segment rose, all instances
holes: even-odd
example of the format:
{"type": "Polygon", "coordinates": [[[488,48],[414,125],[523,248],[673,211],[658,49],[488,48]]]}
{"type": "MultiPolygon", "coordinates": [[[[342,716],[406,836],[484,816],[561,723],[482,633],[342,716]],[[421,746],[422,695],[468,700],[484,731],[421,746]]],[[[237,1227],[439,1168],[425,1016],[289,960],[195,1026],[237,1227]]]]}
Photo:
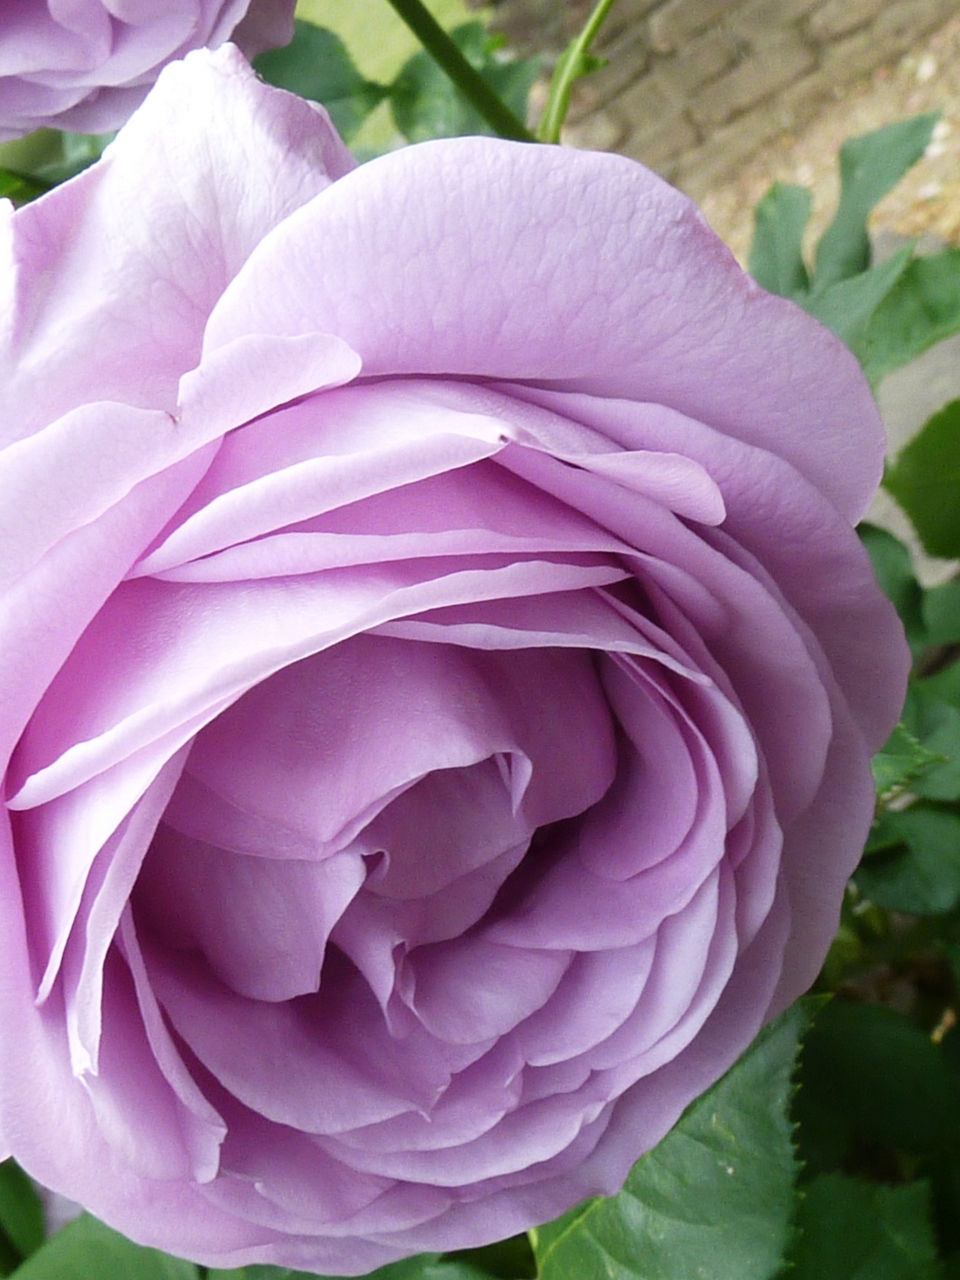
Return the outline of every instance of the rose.
{"type": "Polygon", "coordinates": [[[9,140],[44,126],[98,133],[118,128],[142,100],[164,65],[201,46],[215,48],[231,37],[251,57],[265,49],[287,44],[292,38],[295,0],[137,0],[135,4],[104,0],[74,0],[69,6],[42,0],[19,0],[0,11],[0,141],[9,140]]]}
{"type": "Polygon", "coordinates": [[[76,0],[68,5],[55,5],[43,0],[21,0],[0,15],[0,140],[14,138],[43,126],[101,133],[119,127],[142,100],[163,66],[202,46],[215,48],[231,37],[250,57],[264,49],[288,43],[292,37],[295,0],[138,0],[133,4],[93,0],[76,0]]]}
{"type": "Polygon", "coordinates": [[[0,1132],[31,1173],[138,1239],[220,1266],[260,1260],[338,1272],[363,1271],[406,1252],[467,1246],[509,1234],[619,1185],[632,1162],[817,973],[872,813],[869,755],[896,719],[908,657],[852,527],[877,483],[883,440],[874,404],[849,352],[815,321],[745,278],[687,200],[640,166],[618,157],[472,138],[414,146],[357,169],[318,110],[259,83],[232,48],[172,66],[97,167],[7,219],[0,621],[6,812],[0,867],[0,1132]]]}

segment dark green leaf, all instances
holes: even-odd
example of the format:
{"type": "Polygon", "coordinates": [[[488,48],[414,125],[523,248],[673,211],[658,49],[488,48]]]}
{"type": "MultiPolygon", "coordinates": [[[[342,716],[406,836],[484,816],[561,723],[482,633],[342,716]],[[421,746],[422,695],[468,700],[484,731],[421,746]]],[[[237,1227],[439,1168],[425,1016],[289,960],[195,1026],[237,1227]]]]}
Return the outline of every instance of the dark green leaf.
{"type": "Polygon", "coordinates": [[[8,169],[0,169],[0,197],[10,198],[17,205],[26,203],[45,193],[50,188],[50,184],[28,174],[16,172],[8,169]]]}
{"type": "Polygon", "coordinates": [[[355,65],[343,41],[333,31],[297,19],[293,41],[285,47],[266,51],[255,59],[254,65],[259,74],[269,83],[323,104],[329,112],[335,126],[346,141],[350,140],[373,110],[388,94],[386,87],[366,79],[355,65]]]}
{"type": "MultiPolygon", "coordinates": [[[[946,1254],[960,1246],[960,1147],[928,1163],[934,1226],[941,1250],[946,1254]]],[[[955,1027],[942,1036],[940,1045],[956,1079],[960,1085],[960,1038],[955,1027]]]]}
{"type": "Polygon", "coordinates": [[[56,129],[40,129],[21,138],[0,144],[0,163],[4,167],[20,173],[35,173],[42,167],[52,162],[59,161],[62,157],[62,134],[56,129]]]}
{"type": "Polygon", "coordinates": [[[901,723],[897,725],[882,750],[873,757],[872,766],[877,793],[882,796],[893,790],[900,790],[919,776],[932,765],[940,763],[941,756],[932,751],[901,723]]]}
{"type": "Polygon", "coordinates": [[[559,1217],[533,1230],[530,1235],[534,1248],[534,1253],[538,1263],[538,1276],[543,1277],[542,1263],[545,1258],[552,1253],[553,1249],[572,1236],[581,1219],[606,1202],[601,1197],[593,1197],[582,1202],[559,1217]]]}
{"type": "Polygon", "coordinates": [[[813,1006],[807,1000],[796,1005],[765,1031],[726,1076],[689,1108],[672,1132],[634,1167],[620,1195],[592,1202],[581,1212],[566,1216],[559,1231],[548,1227],[532,1234],[542,1280],[687,1280],[700,1276],[716,1280],[769,1280],[781,1264],[790,1233],[796,1166],[787,1111],[800,1037],[808,1025],[813,1006]]]}
{"type": "MultiPolygon", "coordinates": [[[[446,74],[424,50],[412,56],[402,68],[391,88],[391,108],[398,128],[412,143],[433,138],[493,133],[492,129],[463,97],[446,74]]],[[[488,34],[482,23],[472,22],[456,27],[449,34],[466,58],[514,113],[522,120],[525,116],[528,95],[540,68],[537,59],[499,61],[494,55],[500,41],[488,34]]]]}
{"type": "Polygon", "coordinates": [[[21,1262],[21,1256],[5,1234],[0,1230],[0,1277],[8,1277],[16,1272],[21,1262]]]}
{"type": "Polygon", "coordinates": [[[45,1222],[43,1205],[32,1182],[11,1158],[0,1164],[0,1226],[23,1258],[27,1257],[43,1244],[45,1237],[45,1222]]]}
{"type": "Polygon", "coordinates": [[[906,727],[932,756],[927,767],[915,775],[911,790],[927,799],[945,801],[960,799],[960,710],[936,696],[917,682],[912,682],[903,713],[906,727]]]}
{"type": "Polygon", "coordinates": [[[198,1272],[193,1264],[150,1249],[138,1246],[91,1217],[84,1215],[69,1223],[29,1258],[16,1273],[16,1280],[138,1280],[197,1280],[198,1272]]]}
{"type": "MultiPolygon", "coordinates": [[[[947,961],[953,981],[956,995],[960,998],[960,942],[954,941],[940,940],[938,946],[947,961]]],[[[957,1034],[955,1027],[953,1034],[957,1034]]]]}
{"type": "Polygon", "coordinates": [[[803,1188],[805,1193],[798,1206],[797,1225],[801,1228],[791,1257],[795,1267],[786,1274],[793,1280],[939,1280],[927,1185],[921,1182],[898,1186],[884,1186],[828,1173],[814,1179],[803,1188]]]}
{"type": "Polygon", "coordinates": [[[421,1256],[405,1260],[380,1269],[373,1273],[369,1280],[489,1280],[487,1273],[466,1262],[428,1255],[421,1256]]]}
{"type": "Polygon", "coordinates": [[[917,687],[925,693],[950,704],[960,709],[960,661],[954,661],[935,674],[927,677],[917,682],[917,687]]]}
{"type": "Polygon", "coordinates": [[[902,621],[912,649],[917,653],[927,644],[926,631],[923,619],[923,591],[913,572],[912,561],[908,548],[888,531],[862,521],[857,531],[869,555],[881,588],[894,605],[902,621]]]}
{"type": "Polygon", "coordinates": [[[915,358],[937,342],[960,330],[960,248],[952,247],[937,253],[914,258],[873,314],[860,341],[860,354],[865,372],[874,386],[886,374],[915,358]]]}
{"type": "Polygon", "coordinates": [[[880,807],[875,816],[865,847],[865,855],[881,850],[898,849],[903,849],[903,840],[896,826],[892,824],[892,815],[890,811],[880,807]]]}
{"type": "Polygon", "coordinates": [[[875,311],[889,294],[908,267],[914,250],[908,244],[883,262],[864,270],[859,274],[839,280],[823,289],[797,298],[800,304],[829,328],[862,359],[862,346],[875,311]]]}
{"type": "Polygon", "coordinates": [[[948,644],[960,641],[960,580],[955,579],[936,587],[930,588],[925,593],[922,612],[930,643],[939,644],[948,644]]]}
{"type": "Polygon", "coordinates": [[[819,241],[815,256],[814,289],[819,292],[831,285],[866,271],[870,264],[870,247],[866,224],[869,213],[921,156],[929,142],[939,114],[928,113],[889,125],[863,136],[846,140],[840,152],[841,197],[835,217],[819,241]]]}
{"type": "Polygon", "coordinates": [[[52,188],[75,176],[97,160],[116,134],[95,135],[79,134],[45,129],[11,143],[3,144],[4,167],[0,168],[0,195],[12,199],[17,205],[26,203],[44,194],[52,188]]]}
{"type": "Polygon", "coordinates": [[[33,171],[36,178],[42,181],[49,187],[55,186],[76,176],[98,160],[115,136],[115,133],[99,135],[64,132],[58,135],[60,155],[33,171]]]}
{"type": "Polygon", "coordinates": [[[904,848],[873,854],[861,864],[855,875],[856,885],[865,897],[889,909],[916,914],[937,914],[947,912],[960,903],[960,816],[920,804],[900,813],[889,813],[886,817],[887,826],[899,834],[904,848]]]}
{"type": "Polygon", "coordinates": [[[832,1159],[838,1162],[854,1133],[862,1140],[916,1155],[936,1154],[960,1144],[960,1095],[942,1050],[909,1019],[885,1007],[835,998],[818,1016],[805,1041],[799,1076],[801,1086],[793,1110],[800,1124],[801,1155],[815,1171],[829,1171],[832,1159]]]}
{"type": "Polygon", "coordinates": [[[767,290],[788,298],[795,298],[809,290],[809,279],[802,253],[802,238],[810,215],[812,200],[811,192],[805,187],[777,182],[773,184],[758,204],[754,212],[754,232],[749,261],[749,270],[756,280],[767,290]]]}
{"type": "Polygon", "coordinates": [[[921,430],[903,449],[884,477],[883,483],[907,513],[925,548],[932,556],[960,557],[960,399],[951,402],[930,418],[921,430]]]}
{"type": "Polygon", "coordinates": [[[494,1277],[498,1280],[534,1280],[538,1273],[537,1266],[528,1234],[525,1232],[492,1244],[447,1255],[446,1261],[456,1261],[471,1265],[489,1277],[494,1277]]]}

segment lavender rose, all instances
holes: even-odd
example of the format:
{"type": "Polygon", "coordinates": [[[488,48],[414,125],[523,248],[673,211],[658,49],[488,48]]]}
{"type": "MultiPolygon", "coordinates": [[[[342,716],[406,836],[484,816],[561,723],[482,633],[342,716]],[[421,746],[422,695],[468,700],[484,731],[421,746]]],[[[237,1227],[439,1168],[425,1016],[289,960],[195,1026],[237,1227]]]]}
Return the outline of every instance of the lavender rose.
{"type": "Polygon", "coordinates": [[[335,1272],[361,1272],[407,1252],[474,1245],[548,1219],[588,1194],[615,1190],[633,1162],[816,974],[872,813],[869,758],[897,717],[908,657],[852,528],[878,481],[883,433],[853,357],[817,322],[747,279],[684,196],[623,158],[474,138],[422,144],[356,169],[320,111],[259,83],[232,47],[173,65],[97,167],[5,220],[0,706],[6,806],[0,858],[0,1133],[28,1171],[137,1239],[219,1266],[262,1260],[335,1272]]]}
{"type": "Polygon", "coordinates": [[[3,5],[0,14],[0,141],[12,139],[44,126],[98,133],[118,128],[141,102],[164,65],[202,46],[215,48],[231,38],[251,57],[262,50],[288,43],[292,37],[295,0],[72,0],[68,5],[51,0],[17,0],[3,5]]]}

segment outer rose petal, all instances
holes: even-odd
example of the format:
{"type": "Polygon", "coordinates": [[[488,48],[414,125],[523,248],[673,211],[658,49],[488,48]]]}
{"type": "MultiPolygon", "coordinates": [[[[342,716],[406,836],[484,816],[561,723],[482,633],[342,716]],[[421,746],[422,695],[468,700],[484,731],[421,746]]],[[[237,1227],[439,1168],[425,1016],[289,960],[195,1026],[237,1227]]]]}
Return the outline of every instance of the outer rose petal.
{"type": "Polygon", "coordinates": [[[176,408],[178,380],[196,364],[207,316],[224,288],[269,230],[355,165],[321,108],[263,85],[233,46],[226,46],[204,64],[191,59],[168,68],[155,92],[96,165],[33,208],[11,218],[5,233],[11,268],[3,278],[3,327],[0,333],[0,442],[7,443],[90,401],[112,400],[170,410],[176,408]],[[198,116],[206,122],[203,135],[189,127],[198,116]],[[101,354],[95,362],[88,358],[92,343],[101,354]],[[246,121],[243,135],[235,127],[240,114],[246,121]]]}
{"type": "Polygon", "coordinates": [[[250,58],[265,49],[288,43],[292,37],[295,0],[117,0],[77,0],[67,5],[53,5],[44,0],[11,0],[0,15],[0,140],[8,140],[43,126],[101,133],[120,127],[138,105],[164,65],[199,47],[216,48],[232,37],[250,58]]]}
{"type": "MultiPolygon", "coordinates": [[[[479,1244],[554,1216],[585,1195],[615,1190],[633,1162],[817,972],[869,820],[873,791],[868,759],[898,714],[909,655],[851,526],[875,484],[883,440],[875,407],[849,353],[812,319],[746,281],[685,199],[620,158],[468,138],[410,148],[357,170],[321,112],[262,85],[231,48],[173,66],[97,167],[15,215],[4,209],[0,482],[0,744],[6,804],[0,829],[0,1028],[0,1134],[31,1173],[139,1239],[220,1267],[262,1261],[334,1273],[363,1272],[406,1253],[479,1244]]],[[[76,6],[77,35],[96,48],[99,6],[76,6]]],[[[125,18],[150,23],[148,0],[125,0],[125,18]]]]}
{"type": "Polygon", "coordinates": [[[730,435],[782,455],[829,497],[848,520],[860,518],[880,478],[884,440],[875,406],[853,355],[824,328],[813,329],[796,306],[762,291],[739,267],[690,201],[650,172],[620,156],[469,138],[427,143],[363,166],[288,220],[256,250],[246,271],[214,309],[205,340],[205,353],[245,331],[293,334],[316,329],[341,335],[362,357],[367,374],[429,374],[522,380],[671,406],[730,435]],[[688,376],[690,351],[697,352],[698,378],[688,376]],[[349,245],[349,252],[329,254],[331,244],[349,245]],[[777,363],[777,379],[768,378],[769,361],[777,363]],[[358,225],[356,208],[370,211],[358,225]],[[657,233],[637,232],[641,221],[657,233]],[[432,196],[444,190],[442,206],[432,196]]]}

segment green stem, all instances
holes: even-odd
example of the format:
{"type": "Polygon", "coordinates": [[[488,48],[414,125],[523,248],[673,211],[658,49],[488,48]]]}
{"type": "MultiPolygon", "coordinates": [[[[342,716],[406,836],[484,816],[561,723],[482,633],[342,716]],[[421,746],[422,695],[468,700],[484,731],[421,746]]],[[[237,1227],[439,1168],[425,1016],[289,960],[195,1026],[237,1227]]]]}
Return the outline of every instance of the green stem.
{"type": "Polygon", "coordinates": [[[473,67],[420,0],[388,0],[392,7],[418,38],[426,50],[446,73],[464,96],[500,137],[521,141],[536,141],[535,137],[505,104],[473,67]]]}
{"type": "Polygon", "coordinates": [[[599,0],[582,31],[567,48],[558,61],[552,77],[547,101],[535,134],[541,142],[559,143],[561,129],[569,109],[571,92],[574,82],[589,70],[588,57],[590,47],[615,0],[599,0]]]}

